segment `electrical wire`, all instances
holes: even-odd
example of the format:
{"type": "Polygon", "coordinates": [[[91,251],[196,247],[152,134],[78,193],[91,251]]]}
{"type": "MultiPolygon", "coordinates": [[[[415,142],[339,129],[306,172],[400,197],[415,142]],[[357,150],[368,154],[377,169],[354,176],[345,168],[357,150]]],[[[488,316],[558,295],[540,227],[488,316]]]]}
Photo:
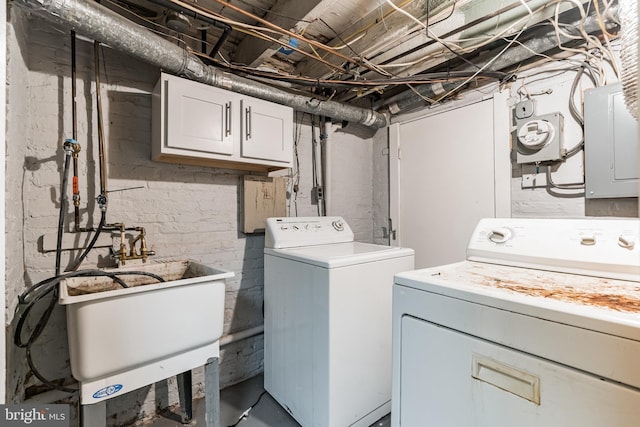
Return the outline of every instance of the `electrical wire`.
{"type": "Polygon", "coordinates": [[[306,86],[332,88],[358,88],[386,86],[392,86],[412,84],[416,85],[429,83],[448,82],[467,78],[471,76],[475,78],[484,78],[500,80],[504,79],[508,75],[505,73],[492,71],[486,72],[456,71],[440,72],[421,74],[416,74],[405,77],[392,77],[384,79],[366,80],[348,80],[311,78],[267,71],[255,68],[235,65],[226,61],[218,65],[237,71],[243,72],[249,75],[290,82],[306,86]]]}
{"type": "Polygon", "coordinates": [[[243,420],[247,418],[249,413],[254,407],[258,405],[262,398],[266,393],[267,393],[265,389],[259,396],[255,403],[253,404],[239,416],[238,420],[233,424],[227,427],[235,427],[239,425],[243,420]]]}
{"type": "Polygon", "coordinates": [[[294,212],[294,216],[298,216],[297,203],[297,198],[299,190],[300,178],[300,162],[298,148],[301,137],[302,126],[302,122],[305,113],[296,113],[293,150],[294,156],[294,168],[291,169],[290,182],[291,190],[290,188],[289,209],[289,215],[291,215],[291,203],[293,200],[294,212]]]}
{"type": "Polygon", "coordinates": [[[312,161],[312,183],[315,193],[316,198],[317,212],[318,216],[322,216],[321,207],[321,193],[319,171],[318,163],[320,161],[318,153],[318,142],[316,136],[316,124],[315,117],[316,116],[312,115],[311,120],[311,139],[312,161]]]}
{"type": "MultiPolygon", "coordinates": [[[[215,2],[227,7],[236,12],[255,20],[266,27],[279,33],[282,35],[296,38],[308,45],[321,49],[337,57],[350,62],[354,62],[372,71],[376,71],[365,63],[349,57],[334,49],[320,42],[307,38],[301,36],[274,24],[268,21],[242,9],[225,0],[214,0],[215,2]]],[[[209,9],[179,0],[168,0],[186,9],[200,13],[206,16],[211,16],[223,22],[228,21],[228,19],[217,15],[209,9]]],[[[233,25],[239,25],[244,26],[246,25],[235,21],[233,25]]]]}
{"type": "MultiPolygon", "coordinates": [[[[571,190],[584,189],[585,186],[584,182],[580,183],[559,184],[554,182],[551,175],[551,166],[547,166],[546,171],[546,175],[547,187],[555,188],[556,189],[571,190]]],[[[582,193],[570,194],[573,196],[584,196],[584,192],[582,193]]]]}
{"type": "Polygon", "coordinates": [[[367,60],[364,56],[354,50],[354,48],[341,37],[339,33],[335,30],[322,18],[318,18],[320,22],[321,22],[335,34],[336,38],[338,38],[343,45],[353,52],[354,55],[364,63],[365,63],[371,67],[377,72],[382,75],[391,76],[391,74],[367,60]]]}
{"type": "Polygon", "coordinates": [[[474,79],[478,74],[482,72],[487,68],[507,51],[513,44],[517,40],[524,30],[524,26],[514,37],[497,55],[487,62],[480,68],[473,75],[457,86],[441,96],[435,102],[439,102],[445,98],[456,92],[461,88],[474,79]]]}

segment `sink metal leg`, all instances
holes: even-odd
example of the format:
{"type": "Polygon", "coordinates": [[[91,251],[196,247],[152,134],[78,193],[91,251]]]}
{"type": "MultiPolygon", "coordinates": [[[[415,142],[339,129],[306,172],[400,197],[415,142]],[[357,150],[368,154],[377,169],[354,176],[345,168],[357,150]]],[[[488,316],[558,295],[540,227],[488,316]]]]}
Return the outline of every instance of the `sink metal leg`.
{"type": "Polygon", "coordinates": [[[106,427],[106,401],[102,401],[97,403],[85,405],[80,404],[79,409],[80,427],[106,427]]]}
{"type": "Polygon", "coordinates": [[[220,412],[220,401],[219,378],[219,357],[215,357],[208,360],[205,366],[205,427],[221,427],[220,412]]]}
{"type": "Polygon", "coordinates": [[[192,371],[190,370],[177,375],[179,398],[180,402],[180,406],[182,410],[182,423],[185,424],[189,423],[192,419],[193,413],[192,407],[193,409],[192,386],[192,371]]]}

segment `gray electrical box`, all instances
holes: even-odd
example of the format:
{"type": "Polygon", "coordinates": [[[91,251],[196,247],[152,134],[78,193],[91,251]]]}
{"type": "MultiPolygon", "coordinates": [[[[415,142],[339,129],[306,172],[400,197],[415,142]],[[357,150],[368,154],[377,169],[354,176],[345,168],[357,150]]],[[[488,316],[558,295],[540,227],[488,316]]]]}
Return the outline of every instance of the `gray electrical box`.
{"type": "Polygon", "coordinates": [[[626,107],[623,97],[621,84],[617,83],[612,85],[586,90],[584,100],[585,164],[586,198],[605,198],[638,197],[638,183],[640,175],[638,164],[638,124],[626,107]]]}

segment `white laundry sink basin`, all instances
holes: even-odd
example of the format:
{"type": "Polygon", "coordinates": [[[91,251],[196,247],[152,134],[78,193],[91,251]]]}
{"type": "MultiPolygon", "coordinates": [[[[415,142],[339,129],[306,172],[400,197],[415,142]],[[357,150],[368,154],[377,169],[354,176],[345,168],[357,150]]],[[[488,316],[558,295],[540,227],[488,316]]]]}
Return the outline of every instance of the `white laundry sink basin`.
{"type": "Polygon", "coordinates": [[[218,342],[223,330],[225,289],[225,280],[235,274],[189,261],[171,261],[109,270],[110,272],[127,271],[143,271],[157,274],[167,281],[160,283],[148,276],[120,276],[129,288],[123,288],[106,277],[76,277],[60,282],[59,303],[66,306],[68,336],[72,375],[81,383],[83,404],[109,398],[113,394],[128,391],[204,364],[209,357],[217,357],[219,350],[218,342]]]}

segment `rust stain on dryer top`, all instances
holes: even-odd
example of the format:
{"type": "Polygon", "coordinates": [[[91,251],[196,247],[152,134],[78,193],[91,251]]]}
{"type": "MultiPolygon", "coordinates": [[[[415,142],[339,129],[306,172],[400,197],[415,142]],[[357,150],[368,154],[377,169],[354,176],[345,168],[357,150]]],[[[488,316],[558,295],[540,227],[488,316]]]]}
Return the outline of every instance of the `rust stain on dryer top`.
{"type": "Polygon", "coordinates": [[[462,282],[470,285],[494,288],[525,295],[596,307],[623,312],[640,313],[640,283],[618,280],[522,268],[510,267],[473,262],[468,264],[464,271],[454,270],[449,271],[445,268],[439,271],[443,278],[453,278],[466,281],[462,282]]]}
{"type": "MultiPolygon", "coordinates": [[[[570,302],[575,302],[588,305],[599,306],[619,311],[640,312],[640,299],[637,297],[631,297],[624,295],[611,293],[599,292],[593,289],[583,290],[568,286],[564,288],[556,286],[550,287],[540,287],[535,284],[527,285],[515,284],[510,281],[496,278],[486,278],[485,283],[489,286],[525,294],[532,296],[555,299],[570,302]]],[[[596,282],[602,280],[597,278],[591,278],[596,282]]]]}

